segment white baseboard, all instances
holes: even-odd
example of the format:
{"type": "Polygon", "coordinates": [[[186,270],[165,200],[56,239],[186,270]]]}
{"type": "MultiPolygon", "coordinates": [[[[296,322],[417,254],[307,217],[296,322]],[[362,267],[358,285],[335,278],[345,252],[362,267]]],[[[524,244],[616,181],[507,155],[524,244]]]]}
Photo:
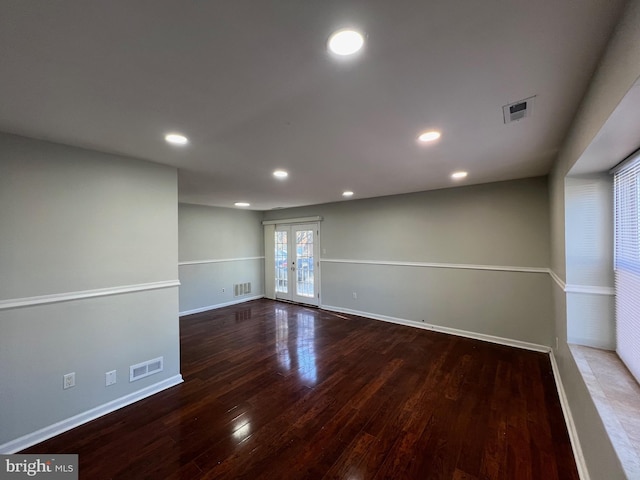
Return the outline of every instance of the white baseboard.
{"type": "Polygon", "coordinates": [[[203,312],[213,310],[246,302],[259,299],[264,298],[264,295],[257,295],[259,296],[246,297],[228,302],[202,307],[195,309],[179,312],[180,317],[203,312]]]}
{"type": "Polygon", "coordinates": [[[565,392],[557,364],[553,351],[549,351],[549,356],[561,406],[565,420],[580,479],[583,480],[590,480],[590,478],[583,453],[580,443],[576,428],[565,392]]]}
{"type": "Polygon", "coordinates": [[[546,353],[550,352],[551,348],[547,346],[518,340],[478,333],[447,327],[440,326],[416,321],[359,311],[321,304],[320,308],[326,310],[342,313],[350,314],[397,324],[419,328],[432,331],[470,338],[518,348],[546,353]]]}
{"type": "Polygon", "coordinates": [[[0,445],[0,454],[12,454],[20,451],[100,417],[179,384],[183,382],[182,376],[179,374],[172,377],[89,410],[8,442],[4,444],[0,445]]]}

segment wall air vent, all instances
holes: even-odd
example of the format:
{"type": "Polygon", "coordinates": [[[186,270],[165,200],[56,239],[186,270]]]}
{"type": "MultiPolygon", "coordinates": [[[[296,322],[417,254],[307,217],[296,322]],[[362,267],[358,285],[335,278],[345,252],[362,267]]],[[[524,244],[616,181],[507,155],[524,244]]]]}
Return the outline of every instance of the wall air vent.
{"type": "Polygon", "coordinates": [[[130,366],[130,382],[138,380],[159,372],[163,371],[163,357],[159,357],[151,360],[134,365],[130,366]]]}
{"type": "Polygon", "coordinates": [[[234,285],[234,296],[240,296],[245,295],[251,293],[251,285],[250,281],[245,283],[237,284],[234,285]]]}
{"type": "Polygon", "coordinates": [[[509,104],[502,106],[504,122],[506,124],[532,116],[536,95],[528,98],[509,104]]]}

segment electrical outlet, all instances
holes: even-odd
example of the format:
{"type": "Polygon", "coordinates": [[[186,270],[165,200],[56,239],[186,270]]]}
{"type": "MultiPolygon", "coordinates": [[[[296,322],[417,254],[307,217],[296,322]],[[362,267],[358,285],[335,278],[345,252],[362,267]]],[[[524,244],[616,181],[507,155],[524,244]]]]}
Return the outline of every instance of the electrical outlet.
{"type": "Polygon", "coordinates": [[[225,293],[225,289],[224,286],[222,289],[222,293],[225,293]]]}
{"type": "Polygon", "coordinates": [[[352,296],[353,294],[353,299],[357,299],[357,293],[355,292],[353,292],[352,296]]]}
{"type": "Polygon", "coordinates": [[[105,373],[105,378],[106,386],[109,386],[115,384],[117,380],[116,375],[116,370],[114,370],[105,373]]]}
{"type": "Polygon", "coordinates": [[[66,374],[63,377],[63,389],[67,389],[75,386],[75,372],[70,373],[66,374]]]}

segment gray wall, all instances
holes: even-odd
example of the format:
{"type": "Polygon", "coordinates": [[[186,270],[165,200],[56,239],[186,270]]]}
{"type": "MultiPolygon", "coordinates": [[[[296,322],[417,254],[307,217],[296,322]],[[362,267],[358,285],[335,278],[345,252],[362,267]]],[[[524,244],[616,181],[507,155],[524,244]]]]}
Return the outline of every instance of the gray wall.
{"type": "Polygon", "coordinates": [[[263,281],[264,281],[263,237],[260,212],[186,204],[179,204],[179,239],[180,313],[184,314],[207,310],[264,295],[263,281]],[[235,297],[233,284],[251,282],[251,293],[235,297]]]}
{"type": "Polygon", "coordinates": [[[265,220],[272,220],[321,215],[321,301],[323,306],[420,322],[551,346],[552,333],[550,279],[546,273],[512,271],[523,267],[546,268],[549,262],[548,195],[546,178],[529,179],[370,199],[356,200],[316,206],[265,212],[265,220]],[[412,262],[446,264],[438,266],[405,265],[412,262]],[[397,262],[401,265],[382,265],[375,262],[397,262]],[[504,271],[485,270],[485,268],[506,267],[504,271]],[[446,268],[468,264],[469,268],[446,268]]]}
{"type": "MultiPolygon", "coordinates": [[[[566,282],[565,235],[565,176],[587,148],[606,121],[640,75],[640,0],[630,0],[626,8],[595,74],[552,171],[550,187],[552,248],[551,267],[562,282],[566,282]]],[[[555,325],[555,334],[561,339],[556,355],[558,366],[591,477],[595,479],[608,479],[625,478],[624,472],[609,440],[584,382],[567,345],[567,305],[566,294],[561,286],[554,282],[553,288],[555,325]]]]}
{"type": "Polygon", "coordinates": [[[175,169],[137,160],[8,135],[0,134],[0,418],[0,446],[25,435],[162,381],[179,378],[179,353],[177,263],[177,173],[175,169]],[[164,356],[164,371],[133,383],[128,382],[129,365],[164,356]],[[62,376],[70,372],[76,372],[76,387],[62,390],[62,376]],[[105,388],[105,372],[117,369],[118,384],[105,388]],[[87,296],[122,287],[129,287],[133,292],[92,297],[87,296]],[[59,302],[60,295],[71,294],[83,297],[59,302]],[[157,283],[176,284],[162,288],[157,283]],[[13,307],[20,301],[25,306],[13,307]]]}

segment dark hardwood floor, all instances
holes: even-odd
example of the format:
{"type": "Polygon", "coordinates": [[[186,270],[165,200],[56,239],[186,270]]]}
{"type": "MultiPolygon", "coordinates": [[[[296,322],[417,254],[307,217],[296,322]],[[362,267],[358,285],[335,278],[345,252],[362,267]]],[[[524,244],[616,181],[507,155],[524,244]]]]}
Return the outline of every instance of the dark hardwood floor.
{"type": "Polygon", "coordinates": [[[579,479],[547,355],[388,323],[265,300],[258,300],[181,319],[182,374],[186,382],[33,447],[22,453],[79,453],[81,479],[123,478],[182,479],[509,479],[579,479]]]}

